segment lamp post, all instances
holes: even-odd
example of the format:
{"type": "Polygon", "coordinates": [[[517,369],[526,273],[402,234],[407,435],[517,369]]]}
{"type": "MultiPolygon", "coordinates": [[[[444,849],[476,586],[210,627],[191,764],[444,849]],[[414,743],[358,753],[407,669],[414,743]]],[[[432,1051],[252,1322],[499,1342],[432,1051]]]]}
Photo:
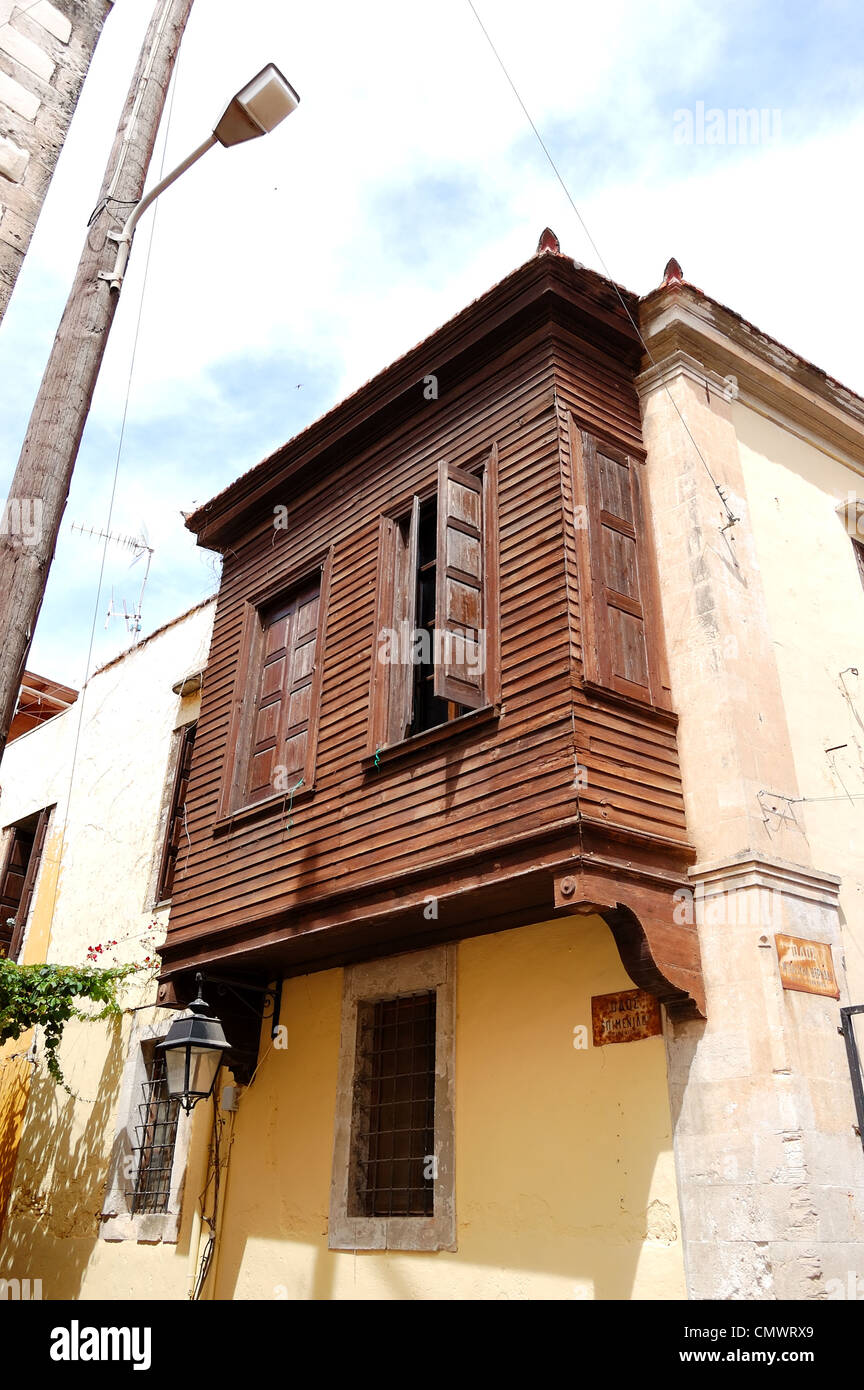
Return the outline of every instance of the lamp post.
{"type": "Polygon", "coordinates": [[[15,504],[40,507],[36,537],[0,532],[0,756],[4,749],[67,502],[80,443],[117,304],[136,224],[155,197],[217,142],[229,146],[268,133],[298,106],[298,95],[274,65],[269,65],[229,102],[212,135],[168,177],[141,198],[173,65],[193,0],[157,0],[117,131],[95,214],[88,231],[71,290],[32,411],[16,471],[8,493],[10,516],[15,504]],[[121,232],[116,232],[118,207],[135,207],[121,232]]]}
{"type": "Polygon", "coordinates": [[[196,976],[197,996],[190,1004],[188,1011],[172,1023],[164,1040],[157,1046],[156,1051],[164,1055],[169,1099],[178,1101],[188,1115],[199,1100],[208,1098],[213,1090],[223,1056],[229,1045],[220,1021],[212,1014],[202,994],[203,979],[199,972],[196,976]]]}

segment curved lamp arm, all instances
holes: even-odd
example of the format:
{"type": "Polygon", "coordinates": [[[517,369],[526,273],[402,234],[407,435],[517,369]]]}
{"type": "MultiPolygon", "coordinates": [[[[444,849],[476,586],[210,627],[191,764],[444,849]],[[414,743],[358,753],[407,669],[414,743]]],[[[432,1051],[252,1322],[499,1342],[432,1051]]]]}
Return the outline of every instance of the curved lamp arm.
{"type": "Polygon", "coordinates": [[[111,289],[119,291],[122,285],[128,261],[132,241],[137,224],[143,214],[162,192],[172,184],[218,142],[215,133],[211,135],[171,172],[152,188],[135,207],[126,222],[122,232],[116,238],[118,245],[116,260],[112,272],[103,272],[101,277],[109,280],[111,289]]]}
{"type": "Polygon", "coordinates": [[[276,66],[270,63],[229,102],[210,136],[179,165],[148,192],[136,205],[119,235],[109,233],[109,239],[116,240],[118,247],[114,268],[109,272],[100,272],[99,278],[107,280],[112,290],[119,291],[123,282],[135,229],[142,215],[158,196],[217,143],[227,147],[254,139],[270,132],[299,105],[299,95],[276,66]]]}

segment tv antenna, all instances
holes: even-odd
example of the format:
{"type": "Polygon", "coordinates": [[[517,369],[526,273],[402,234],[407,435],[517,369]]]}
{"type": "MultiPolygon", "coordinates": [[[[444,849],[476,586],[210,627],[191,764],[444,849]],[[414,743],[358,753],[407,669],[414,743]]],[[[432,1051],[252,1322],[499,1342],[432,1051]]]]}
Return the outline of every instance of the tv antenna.
{"type": "Polygon", "coordinates": [[[112,618],[122,618],[126,625],[127,631],[136,637],[140,633],[142,626],[142,602],[154,551],[149,544],[146,528],[142,525],[142,536],[125,535],[72,523],[71,530],[98,540],[116,544],[133,551],[132,566],[146,556],[143,578],[137,601],[130,611],[124,598],[121,610],[115,606],[113,586],[105,623],[106,630],[112,618]]]}

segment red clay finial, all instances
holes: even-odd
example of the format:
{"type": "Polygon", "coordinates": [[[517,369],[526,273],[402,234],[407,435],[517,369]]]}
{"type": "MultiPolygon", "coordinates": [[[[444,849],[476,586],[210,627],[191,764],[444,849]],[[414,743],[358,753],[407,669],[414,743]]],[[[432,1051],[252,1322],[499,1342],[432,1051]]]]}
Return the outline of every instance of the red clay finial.
{"type": "Polygon", "coordinates": [[[667,285],[674,282],[683,282],[683,272],[678,261],[673,257],[668,262],[665,268],[663,283],[667,285]]]}
{"type": "Polygon", "coordinates": [[[549,227],[545,228],[540,237],[537,248],[537,254],[545,252],[550,252],[557,255],[561,254],[560,242],[556,235],[549,227]]]}

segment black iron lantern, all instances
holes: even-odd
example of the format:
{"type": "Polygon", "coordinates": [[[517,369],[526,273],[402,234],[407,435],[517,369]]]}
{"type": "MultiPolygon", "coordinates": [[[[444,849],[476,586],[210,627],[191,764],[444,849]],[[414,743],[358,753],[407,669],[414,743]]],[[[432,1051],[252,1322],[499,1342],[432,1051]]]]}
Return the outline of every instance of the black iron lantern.
{"type": "Polygon", "coordinates": [[[172,1023],[164,1040],[155,1049],[164,1055],[169,1096],[173,1100],[177,1100],[188,1115],[199,1100],[208,1098],[213,1089],[222,1061],[223,1055],[229,1045],[219,1019],[211,1015],[210,1008],[202,996],[202,976],[199,972],[196,976],[197,996],[190,1004],[188,1011],[172,1023]]]}

